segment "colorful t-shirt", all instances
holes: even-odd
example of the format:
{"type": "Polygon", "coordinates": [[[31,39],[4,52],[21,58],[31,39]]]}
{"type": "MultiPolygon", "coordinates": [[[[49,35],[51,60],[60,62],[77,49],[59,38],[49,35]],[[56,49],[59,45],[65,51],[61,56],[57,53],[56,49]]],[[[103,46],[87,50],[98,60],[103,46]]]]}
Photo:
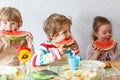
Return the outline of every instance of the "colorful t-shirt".
{"type": "MultiPolygon", "coordinates": [[[[120,60],[120,51],[117,46],[116,51],[116,53],[111,53],[113,52],[109,50],[109,51],[104,52],[101,54],[99,56],[97,60],[103,61],[114,60],[120,60]]],[[[94,49],[90,43],[87,48],[87,50],[86,59],[90,59],[93,55],[94,49]]]]}
{"type": "MultiPolygon", "coordinates": [[[[60,55],[60,53],[57,46],[56,46],[51,42],[53,41],[46,41],[42,43],[41,43],[38,50],[36,52],[33,56],[31,62],[32,60],[32,65],[35,66],[43,65],[48,64],[59,60],[63,57],[60,55]]],[[[73,50],[69,48],[66,50],[66,54],[73,54],[78,55],[79,53],[79,51],[73,51],[73,50]]]]}

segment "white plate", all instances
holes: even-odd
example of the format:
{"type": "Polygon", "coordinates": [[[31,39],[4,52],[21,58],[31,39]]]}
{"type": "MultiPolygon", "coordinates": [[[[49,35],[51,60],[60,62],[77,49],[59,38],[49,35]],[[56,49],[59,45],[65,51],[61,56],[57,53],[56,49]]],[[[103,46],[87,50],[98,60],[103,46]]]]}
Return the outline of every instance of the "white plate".
{"type": "Polygon", "coordinates": [[[99,67],[103,68],[107,66],[106,65],[104,62],[96,60],[84,60],[80,61],[80,63],[81,66],[87,66],[85,67],[89,66],[88,67],[90,66],[95,67],[99,67]]]}
{"type": "Polygon", "coordinates": [[[8,66],[0,66],[0,74],[7,74],[5,75],[15,74],[17,71],[16,67],[8,66]]]}

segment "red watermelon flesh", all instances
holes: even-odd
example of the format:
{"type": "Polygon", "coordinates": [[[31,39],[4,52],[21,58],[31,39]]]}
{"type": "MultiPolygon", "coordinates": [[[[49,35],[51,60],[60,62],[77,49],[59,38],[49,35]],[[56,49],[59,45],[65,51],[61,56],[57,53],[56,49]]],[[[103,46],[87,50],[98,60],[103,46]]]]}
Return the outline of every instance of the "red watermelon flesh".
{"type": "Polygon", "coordinates": [[[66,48],[71,47],[72,43],[73,45],[73,38],[67,38],[69,39],[65,39],[61,41],[56,43],[56,44],[60,45],[65,44],[65,45],[66,48]]]}
{"type": "Polygon", "coordinates": [[[13,40],[19,40],[25,38],[25,37],[27,34],[27,32],[25,31],[17,31],[11,32],[13,31],[2,30],[2,34],[5,35],[6,38],[13,40]]]}
{"type": "Polygon", "coordinates": [[[92,42],[92,45],[95,49],[95,47],[98,48],[102,49],[106,51],[112,49],[114,47],[114,43],[115,41],[116,40],[112,39],[106,42],[102,42],[97,40],[92,42]]]}
{"type": "Polygon", "coordinates": [[[17,31],[11,32],[13,31],[8,31],[2,30],[2,34],[12,36],[20,36],[18,37],[22,36],[26,36],[27,32],[25,31],[17,31]]]}

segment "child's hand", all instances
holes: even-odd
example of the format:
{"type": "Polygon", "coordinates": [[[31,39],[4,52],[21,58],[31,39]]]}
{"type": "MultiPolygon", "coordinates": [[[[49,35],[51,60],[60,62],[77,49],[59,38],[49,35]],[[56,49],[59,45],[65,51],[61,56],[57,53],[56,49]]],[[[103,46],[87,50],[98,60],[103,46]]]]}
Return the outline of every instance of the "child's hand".
{"type": "Polygon", "coordinates": [[[4,36],[4,35],[0,29],[0,36],[4,36]]]}
{"type": "Polygon", "coordinates": [[[27,34],[26,39],[28,43],[28,47],[31,48],[33,40],[33,37],[31,33],[29,32],[27,32],[27,34]]]}
{"type": "Polygon", "coordinates": [[[75,39],[72,44],[71,49],[75,51],[79,50],[79,47],[75,39]]]}
{"type": "Polygon", "coordinates": [[[114,55],[116,52],[117,42],[114,42],[114,46],[112,50],[111,50],[113,53],[114,55]]]}
{"type": "Polygon", "coordinates": [[[67,47],[66,49],[64,44],[62,45],[58,48],[58,49],[61,55],[63,56],[65,53],[67,49],[67,47]]]}
{"type": "Polygon", "coordinates": [[[103,49],[98,48],[94,48],[94,52],[93,55],[96,60],[104,51],[103,49]]]}

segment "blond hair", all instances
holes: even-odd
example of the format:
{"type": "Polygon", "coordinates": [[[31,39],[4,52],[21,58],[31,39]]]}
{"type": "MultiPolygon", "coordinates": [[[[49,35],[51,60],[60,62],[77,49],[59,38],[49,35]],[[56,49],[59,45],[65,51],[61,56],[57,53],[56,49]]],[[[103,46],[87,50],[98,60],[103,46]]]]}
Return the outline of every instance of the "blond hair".
{"type": "Polygon", "coordinates": [[[20,13],[16,8],[10,7],[4,7],[0,9],[0,21],[13,21],[17,22],[19,27],[22,26],[22,21],[23,23],[22,18],[20,13]]]}
{"type": "Polygon", "coordinates": [[[69,28],[71,27],[72,23],[71,19],[70,19],[63,15],[55,13],[51,14],[45,21],[43,27],[44,31],[47,35],[50,40],[51,38],[50,39],[50,34],[52,34],[54,36],[58,35],[59,32],[64,29],[63,25],[67,24],[69,28]]]}

